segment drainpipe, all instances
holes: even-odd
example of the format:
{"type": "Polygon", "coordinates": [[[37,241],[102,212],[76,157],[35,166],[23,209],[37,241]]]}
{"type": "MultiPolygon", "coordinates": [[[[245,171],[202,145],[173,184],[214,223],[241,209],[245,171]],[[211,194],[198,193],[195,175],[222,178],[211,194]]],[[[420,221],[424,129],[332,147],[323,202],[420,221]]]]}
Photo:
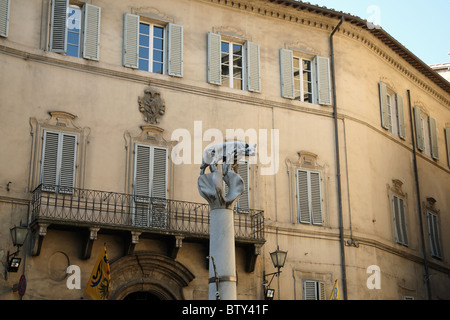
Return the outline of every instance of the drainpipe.
{"type": "Polygon", "coordinates": [[[347,284],[346,271],[345,254],[344,233],[342,207],[342,196],[341,179],[340,160],[339,145],[337,113],[336,83],[335,78],[334,48],[333,45],[333,37],[335,33],[339,28],[344,21],[344,17],[342,16],[338,25],[335,27],[330,36],[330,44],[331,66],[332,85],[333,105],[334,123],[335,137],[336,159],[337,193],[338,191],[338,212],[339,222],[340,244],[341,267],[342,285],[343,299],[347,301],[347,284]]]}
{"type": "Polygon", "coordinates": [[[417,158],[415,138],[413,127],[413,120],[410,90],[407,90],[408,98],[408,103],[410,118],[411,134],[413,150],[413,162],[414,168],[415,182],[417,197],[417,203],[418,209],[420,230],[421,238],[421,242],[423,254],[424,272],[424,279],[426,283],[427,289],[428,300],[432,299],[430,283],[430,275],[428,269],[428,263],[426,254],[425,241],[423,229],[422,213],[422,209],[420,201],[421,197],[420,194],[419,179],[418,175],[417,158]]]}

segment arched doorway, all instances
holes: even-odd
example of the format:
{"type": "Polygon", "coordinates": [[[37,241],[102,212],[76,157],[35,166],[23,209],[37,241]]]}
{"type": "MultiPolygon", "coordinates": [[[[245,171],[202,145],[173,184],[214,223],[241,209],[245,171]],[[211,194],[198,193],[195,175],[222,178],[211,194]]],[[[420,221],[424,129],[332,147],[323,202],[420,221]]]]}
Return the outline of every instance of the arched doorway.
{"type": "Polygon", "coordinates": [[[136,299],[153,300],[184,300],[183,290],[195,277],[184,265],[169,257],[162,255],[146,252],[137,252],[134,254],[123,257],[111,264],[111,299],[119,300],[126,299],[132,300],[136,299]]]}

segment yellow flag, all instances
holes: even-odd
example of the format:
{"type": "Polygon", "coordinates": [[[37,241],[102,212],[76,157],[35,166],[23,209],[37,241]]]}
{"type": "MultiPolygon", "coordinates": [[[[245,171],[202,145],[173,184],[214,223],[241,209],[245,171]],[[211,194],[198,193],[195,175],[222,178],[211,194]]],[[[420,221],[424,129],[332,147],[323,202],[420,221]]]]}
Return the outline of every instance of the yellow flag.
{"type": "Polygon", "coordinates": [[[99,300],[106,300],[109,298],[110,288],[110,269],[106,251],[106,244],[104,244],[95,264],[87,285],[85,291],[92,299],[99,300]]]}
{"type": "Polygon", "coordinates": [[[332,289],[331,295],[329,300],[341,300],[340,297],[338,283],[338,279],[336,279],[334,284],[333,291],[332,289]]]}

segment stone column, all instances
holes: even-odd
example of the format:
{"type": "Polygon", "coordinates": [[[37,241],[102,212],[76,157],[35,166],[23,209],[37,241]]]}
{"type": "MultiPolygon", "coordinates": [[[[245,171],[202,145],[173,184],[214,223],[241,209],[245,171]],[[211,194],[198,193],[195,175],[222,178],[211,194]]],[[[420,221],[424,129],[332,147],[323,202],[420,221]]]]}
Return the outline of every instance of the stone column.
{"type": "Polygon", "coordinates": [[[209,300],[236,300],[237,296],[236,291],[235,239],[233,207],[243,192],[244,186],[242,178],[238,174],[228,169],[224,177],[218,169],[212,173],[199,175],[198,184],[198,188],[201,195],[208,201],[211,210],[210,227],[209,276],[209,300]],[[223,181],[227,184],[228,188],[227,194],[225,194],[223,181]]]}

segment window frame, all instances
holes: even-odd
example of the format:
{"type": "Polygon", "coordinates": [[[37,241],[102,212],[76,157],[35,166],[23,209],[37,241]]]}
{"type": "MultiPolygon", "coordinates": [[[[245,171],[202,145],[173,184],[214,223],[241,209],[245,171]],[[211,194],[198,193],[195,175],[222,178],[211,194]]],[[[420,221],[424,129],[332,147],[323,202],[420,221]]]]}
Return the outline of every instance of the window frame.
{"type": "Polygon", "coordinates": [[[71,133],[60,131],[45,129],[44,128],[42,136],[42,140],[41,163],[39,177],[39,183],[42,187],[42,191],[58,193],[72,194],[76,184],[77,155],[78,143],[79,139],[78,134],[71,133]],[[58,144],[56,150],[56,155],[55,180],[55,184],[51,185],[44,182],[45,178],[45,173],[46,159],[49,155],[46,150],[48,141],[46,137],[50,134],[58,135],[58,144]],[[72,169],[72,177],[70,178],[72,182],[71,186],[62,186],[61,181],[63,162],[65,158],[67,161],[67,155],[63,156],[64,148],[63,144],[64,142],[64,136],[74,137],[74,149],[72,157],[73,162],[72,169]]]}
{"type": "Polygon", "coordinates": [[[296,185],[297,215],[297,223],[302,224],[320,226],[324,226],[323,205],[322,174],[320,171],[304,169],[305,168],[297,168],[295,178],[296,185]],[[306,194],[305,196],[304,190],[302,195],[299,193],[301,192],[300,187],[300,172],[306,173],[306,194]],[[319,194],[313,194],[312,180],[311,177],[312,174],[318,174],[318,190],[319,194]],[[304,202],[302,206],[302,201],[306,195],[308,214],[302,213],[302,207],[304,207],[304,202]],[[320,211],[317,213],[314,212],[314,208],[317,203],[317,197],[320,204],[320,211]],[[320,221],[317,221],[317,214],[319,215],[320,221]]]}
{"type": "Polygon", "coordinates": [[[244,71],[245,73],[246,64],[244,51],[245,45],[236,41],[232,41],[221,39],[220,46],[221,50],[220,51],[221,61],[220,65],[221,69],[221,86],[239,90],[245,90],[246,86],[245,77],[244,71]],[[241,78],[234,78],[234,67],[235,69],[234,61],[235,57],[234,50],[234,46],[239,46],[241,53],[240,57],[241,63],[240,67],[241,71],[241,78]],[[224,64],[223,59],[223,55],[225,51],[222,50],[224,44],[228,44],[228,54],[227,52],[228,60],[228,76],[224,76],[223,69],[224,64]],[[234,84],[235,79],[240,79],[241,88],[235,88],[235,82],[234,84]],[[228,84],[224,84],[224,77],[228,78],[228,84]]]}
{"type": "Polygon", "coordinates": [[[431,210],[427,210],[427,217],[428,231],[430,250],[432,257],[440,260],[443,258],[442,253],[442,245],[440,228],[439,215],[431,210]]]}
{"type": "Polygon", "coordinates": [[[166,43],[167,41],[167,35],[166,26],[163,25],[140,20],[138,30],[138,39],[139,37],[138,46],[138,69],[144,71],[160,74],[166,74],[167,47],[166,43]],[[148,59],[142,58],[140,52],[143,47],[140,40],[142,35],[141,30],[141,25],[147,25],[149,28],[149,34],[144,35],[149,37],[149,46],[144,48],[148,48],[148,59]],[[155,50],[162,51],[162,62],[158,61],[156,62],[161,65],[161,72],[154,72],[154,62],[155,64],[154,56],[155,50]],[[162,40],[162,49],[155,49],[154,43],[156,38],[162,40]],[[141,60],[148,60],[148,69],[141,69],[140,64],[141,60]],[[155,28],[159,28],[162,29],[162,38],[156,37],[155,32],[155,28]]]}
{"type": "Polygon", "coordinates": [[[392,196],[392,208],[394,229],[395,239],[396,243],[408,247],[409,245],[409,241],[407,229],[408,229],[407,218],[406,220],[407,212],[406,201],[404,197],[393,193],[392,196]],[[397,203],[396,201],[397,198],[397,203]]]}
{"type": "Polygon", "coordinates": [[[292,63],[293,67],[294,89],[294,99],[304,102],[310,103],[314,103],[315,97],[314,90],[315,92],[314,79],[315,77],[313,67],[314,63],[312,59],[308,59],[294,54],[292,63]],[[305,68],[304,70],[303,66],[305,61],[309,62],[309,71],[307,70],[306,72],[309,72],[310,80],[306,82],[310,84],[311,92],[307,93],[311,96],[307,102],[305,99],[305,92],[304,88],[305,82],[304,77],[301,76],[305,74],[305,68]],[[298,73],[298,82],[299,86],[297,89],[296,81],[297,83],[296,76],[296,70],[298,73]],[[298,68],[296,68],[295,60],[298,60],[298,68]],[[296,97],[296,92],[298,92],[300,96],[296,97]]]}

